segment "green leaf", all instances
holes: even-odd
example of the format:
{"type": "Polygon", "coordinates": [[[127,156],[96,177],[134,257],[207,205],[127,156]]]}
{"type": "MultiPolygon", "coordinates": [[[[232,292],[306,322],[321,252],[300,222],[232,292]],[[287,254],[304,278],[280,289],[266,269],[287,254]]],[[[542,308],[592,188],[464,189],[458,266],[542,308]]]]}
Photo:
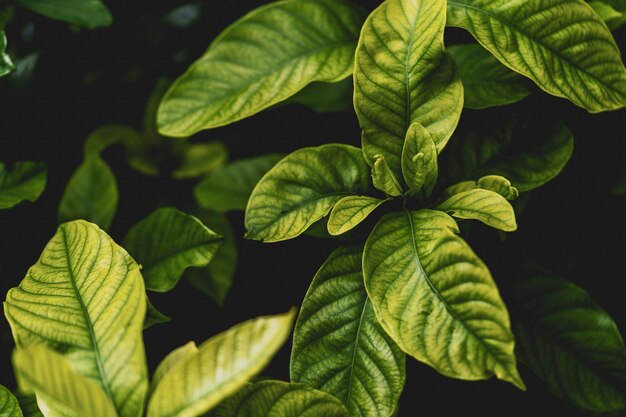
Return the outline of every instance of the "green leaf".
{"type": "Polygon", "coordinates": [[[24,349],[17,349],[13,356],[13,364],[20,389],[20,391],[29,394],[37,394],[39,407],[46,417],[77,417],[86,416],[119,417],[111,400],[97,384],[83,376],[70,366],[70,362],[65,357],[42,345],[35,345],[24,349]]]}
{"type": "Polygon", "coordinates": [[[274,242],[293,238],[301,234],[317,221],[326,216],[337,202],[346,196],[368,194],[370,171],[364,160],[360,149],[348,145],[336,144],[329,144],[324,146],[304,148],[294,152],[283,159],[270,170],[259,182],[252,193],[246,211],[245,224],[248,231],[246,237],[267,242],[274,242]]]}
{"type": "Polygon", "coordinates": [[[280,381],[269,380],[246,385],[236,394],[222,403],[210,416],[213,417],[351,417],[341,402],[332,396],[316,390],[304,384],[287,383],[280,381]]]}
{"type": "Polygon", "coordinates": [[[364,288],[362,270],[362,244],[336,249],[317,273],[306,295],[295,327],[290,369],[291,381],[305,383],[335,396],[344,403],[354,417],[389,417],[393,415],[405,382],[405,355],[385,332],[377,320],[364,288]]]}
{"type": "Polygon", "coordinates": [[[269,154],[236,161],[215,171],[195,187],[194,194],[197,202],[203,208],[221,213],[233,210],[245,210],[249,198],[254,188],[259,181],[284,155],[269,154]]]}
{"type": "MultiPolygon", "coordinates": [[[[176,360],[169,370],[163,373],[154,389],[149,402],[147,417],[194,417],[207,412],[225,398],[233,394],[243,386],[247,380],[263,369],[289,336],[295,312],[294,310],[282,315],[262,317],[239,324],[201,344],[195,353],[187,352],[176,360]]],[[[168,367],[173,359],[169,355],[162,367],[168,367]]]]}
{"type": "Polygon", "coordinates": [[[172,177],[176,179],[184,179],[195,178],[204,175],[209,174],[223,166],[228,161],[228,150],[221,142],[214,141],[207,143],[202,143],[190,144],[182,149],[181,161],[179,167],[172,172],[172,177]]]}
{"type": "Polygon", "coordinates": [[[499,194],[508,200],[516,200],[519,196],[519,191],[511,185],[510,181],[501,176],[495,175],[491,175],[480,178],[478,181],[470,180],[461,182],[446,188],[443,192],[443,197],[448,198],[466,191],[478,189],[490,190],[499,194]]]}
{"type": "MultiPolygon", "coordinates": [[[[606,22],[608,26],[611,30],[615,30],[622,26],[626,23],[626,0],[603,0],[601,1],[593,1],[589,2],[596,12],[598,12],[598,8],[594,7],[593,3],[603,3],[610,7],[618,13],[623,16],[619,19],[611,19],[606,22]]],[[[610,11],[609,15],[614,15],[614,13],[610,11]]],[[[604,13],[606,18],[606,12],[604,13]]]]}
{"type": "Polygon", "coordinates": [[[74,173],[67,184],[59,205],[58,218],[60,223],[73,220],[82,219],[97,224],[104,230],[108,230],[116,213],[119,196],[116,177],[109,167],[98,155],[94,154],[87,157],[74,173]]]}
{"type": "Polygon", "coordinates": [[[382,154],[397,178],[401,178],[401,155],[406,133],[412,123],[419,122],[429,131],[440,152],[443,148],[457,125],[463,107],[463,88],[451,57],[444,52],[443,34],[446,17],[445,1],[437,0],[386,0],[369,17],[364,25],[357,49],[354,77],[355,83],[355,108],[362,130],[363,151],[370,161],[378,154],[382,154]]]}
{"type": "Polygon", "coordinates": [[[380,220],[367,240],[363,257],[363,269],[366,288],[376,315],[387,332],[405,352],[450,377],[468,380],[486,379],[494,375],[524,390],[524,386],[516,367],[513,336],[510,330],[509,315],[488,269],[459,235],[455,221],[445,213],[429,210],[422,210],[415,212],[406,211],[388,214],[380,220]]]}
{"type": "Polygon", "coordinates": [[[0,209],[6,209],[14,206],[25,200],[33,202],[37,200],[45,188],[47,180],[47,168],[44,163],[26,162],[14,162],[12,170],[7,170],[5,164],[0,161],[0,209]]]}
{"type": "Polygon", "coordinates": [[[173,368],[192,356],[197,354],[198,348],[196,344],[192,341],[170,352],[159,364],[155,370],[150,388],[151,394],[161,381],[166,374],[170,372],[173,368]]]}
{"type": "Polygon", "coordinates": [[[543,90],[553,95],[566,98],[593,113],[626,107],[626,73],[619,49],[606,25],[587,3],[579,0],[532,0],[521,2],[512,2],[508,0],[448,0],[448,25],[466,29],[502,63],[515,71],[530,78],[543,90]]]}
{"type": "Polygon", "coordinates": [[[238,256],[235,238],[230,222],[225,215],[209,212],[203,212],[197,216],[207,227],[224,237],[224,240],[218,249],[209,265],[201,268],[191,268],[186,271],[184,276],[196,287],[212,298],[218,305],[223,306],[227,293],[231,286],[236,269],[238,256]]]}
{"type": "Polygon", "coordinates": [[[8,389],[1,385],[0,386],[0,417],[23,417],[23,415],[18,401],[12,393],[8,389]]]}
{"type": "Polygon", "coordinates": [[[105,125],[93,131],[87,138],[83,148],[85,159],[92,155],[100,155],[105,150],[111,146],[120,143],[124,144],[126,146],[130,143],[137,140],[138,133],[130,127],[123,125],[105,125]]]}
{"type": "Polygon", "coordinates": [[[626,351],[623,340],[615,323],[609,315],[597,305],[583,289],[548,272],[535,271],[529,273],[525,279],[516,281],[515,291],[517,311],[514,316],[515,332],[517,340],[517,353],[521,361],[532,369],[544,382],[552,393],[581,408],[594,411],[610,411],[626,407],[626,351]]]}
{"type": "Polygon", "coordinates": [[[372,180],[374,187],[390,196],[401,196],[403,193],[403,189],[395,175],[391,170],[385,159],[384,155],[378,154],[373,156],[374,161],[372,167],[372,180]]]}
{"type": "Polygon", "coordinates": [[[566,165],[573,151],[574,141],[571,133],[563,123],[558,120],[541,121],[529,115],[523,116],[516,115],[499,123],[486,124],[486,120],[478,118],[474,120],[477,126],[464,135],[454,138],[443,156],[441,163],[444,172],[448,175],[448,182],[453,183],[470,179],[476,179],[486,175],[498,175],[506,178],[521,192],[526,192],[537,188],[555,178],[566,165]]]}
{"type": "Polygon", "coordinates": [[[174,208],[164,207],[156,210],[131,228],[124,241],[124,246],[142,266],[142,272],[145,279],[147,289],[154,291],[165,292],[170,290],[177,284],[185,269],[189,267],[202,267],[209,264],[224,239],[209,229],[199,220],[195,217],[184,213],[174,208]]]}
{"type": "Polygon", "coordinates": [[[295,95],[285,101],[284,104],[301,104],[319,113],[336,112],[340,112],[352,110],[353,106],[353,79],[350,77],[342,81],[333,83],[317,82],[311,83],[295,95]]]}
{"type": "Polygon", "coordinates": [[[143,329],[145,330],[157,324],[168,322],[172,319],[171,318],[162,313],[158,310],[154,306],[146,296],[146,313],[144,321],[143,329]]]}
{"type": "Polygon", "coordinates": [[[389,200],[388,199],[382,200],[377,198],[365,196],[349,196],[343,198],[336,203],[332,210],[329,218],[327,227],[330,235],[340,235],[352,229],[366,219],[368,215],[372,212],[379,206],[389,200]]]}
{"type": "Polygon", "coordinates": [[[44,417],[39,408],[37,402],[35,395],[28,395],[21,393],[18,391],[14,393],[18,400],[24,417],[44,417]]]}
{"type": "MultiPolygon", "coordinates": [[[[5,53],[7,45],[7,39],[4,31],[0,29],[0,77],[8,74],[13,71],[15,67],[9,55],[5,53]]],[[[4,26],[0,21],[0,26],[4,26]]]]}
{"type": "Polygon", "coordinates": [[[590,1],[589,4],[607,25],[611,30],[615,30],[621,26],[626,22],[626,16],[622,13],[613,8],[612,6],[603,1],[590,1]]]}
{"type": "Polygon", "coordinates": [[[437,206],[436,209],[445,212],[454,217],[461,219],[473,219],[481,221],[487,225],[507,232],[511,232],[517,230],[517,225],[514,210],[510,203],[501,195],[493,191],[478,188],[456,194],[437,206]]]}
{"type": "Polygon", "coordinates": [[[144,287],[138,264],[106,234],[95,225],[83,220],[62,224],[43,252],[38,262],[30,268],[19,286],[9,290],[4,306],[5,314],[11,326],[14,338],[19,348],[43,344],[63,354],[76,372],[99,386],[114,405],[119,417],[136,417],[141,414],[148,386],[145,354],[143,346],[142,331],[146,306],[144,287]]]}
{"type": "Polygon", "coordinates": [[[408,185],[410,194],[415,195],[421,192],[428,198],[431,194],[433,189],[437,181],[438,172],[437,151],[436,145],[428,131],[423,126],[418,123],[414,123],[409,127],[403,147],[401,165],[402,173],[405,180],[408,185]]]}
{"type": "Polygon", "coordinates": [[[53,19],[60,20],[90,29],[101,27],[110,26],[113,21],[111,14],[105,5],[99,0],[13,0],[16,4],[53,19]]]}
{"type": "Polygon", "coordinates": [[[466,44],[462,45],[454,45],[447,48],[456,63],[464,89],[464,107],[474,109],[480,109],[514,103],[523,99],[532,93],[534,89],[532,84],[529,80],[517,73],[512,71],[500,62],[496,58],[480,45],[476,44],[466,44]]]}
{"type": "Polygon", "coordinates": [[[157,115],[159,131],[166,136],[185,137],[202,130],[226,125],[257,113],[292,96],[313,81],[337,82],[352,74],[354,50],[364,15],[360,8],[344,0],[300,0],[274,2],[258,8],[231,25],[214,40],[205,54],[197,61],[173,84],[164,97],[157,115]]]}

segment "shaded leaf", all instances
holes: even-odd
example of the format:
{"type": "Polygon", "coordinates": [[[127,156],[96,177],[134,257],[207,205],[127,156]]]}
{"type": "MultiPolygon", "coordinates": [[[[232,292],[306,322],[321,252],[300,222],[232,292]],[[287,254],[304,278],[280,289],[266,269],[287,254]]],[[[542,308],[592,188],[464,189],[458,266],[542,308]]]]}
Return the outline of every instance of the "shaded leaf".
{"type": "Polygon", "coordinates": [[[158,310],[154,306],[150,301],[149,298],[146,298],[146,313],[144,321],[143,329],[145,330],[157,324],[168,322],[172,319],[171,318],[162,313],[158,310]]]}
{"type": "Polygon", "coordinates": [[[2,30],[4,25],[2,21],[0,21],[0,77],[8,74],[13,71],[15,67],[9,55],[5,53],[7,45],[7,39],[5,34],[3,30],[2,30]]]}
{"type": "Polygon", "coordinates": [[[401,167],[403,176],[409,188],[409,194],[416,195],[421,192],[428,198],[431,194],[433,189],[437,181],[438,173],[437,150],[436,145],[428,131],[423,126],[418,123],[414,123],[409,127],[403,147],[402,154],[401,167]]]}
{"type": "Polygon", "coordinates": [[[385,159],[384,155],[380,154],[374,155],[374,161],[372,167],[372,180],[374,187],[390,196],[401,196],[403,193],[403,189],[395,175],[391,170],[385,159]]]}
{"type": "Polygon", "coordinates": [[[351,230],[367,218],[367,216],[379,206],[387,201],[372,197],[362,196],[349,196],[343,198],[336,203],[331,212],[328,222],[328,231],[330,235],[339,235],[351,230]]]}
{"type": "Polygon", "coordinates": [[[176,179],[185,179],[194,178],[211,173],[223,166],[228,161],[228,150],[222,143],[215,141],[207,143],[202,143],[190,144],[182,148],[181,162],[178,168],[172,172],[172,177],[176,179]]]}
{"type": "Polygon", "coordinates": [[[15,395],[18,400],[20,406],[24,417],[44,417],[39,408],[37,404],[37,398],[33,395],[28,395],[21,393],[18,390],[15,395]]]}
{"type": "Polygon", "coordinates": [[[53,19],[60,20],[90,29],[112,25],[113,18],[105,5],[99,0],[13,0],[16,4],[53,19]]]}
{"type": "Polygon", "coordinates": [[[47,180],[47,168],[44,163],[26,162],[17,162],[13,164],[12,169],[8,170],[5,164],[0,161],[0,209],[10,208],[25,200],[33,202],[37,200],[45,188],[47,180]]]}
{"type": "Polygon", "coordinates": [[[305,383],[333,395],[342,401],[352,415],[360,417],[388,417],[394,414],[405,380],[405,355],[385,332],[377,320],[364,288],[362,270],[362,245],[343,247],[333,252],[317,273],[306,295],[295,327],[290,369],[291,381],[305,383]]]}
{"type": "MultiPolygon", "coordinates": [[[[602,0],[601,3],[603,3],[610,7],[614,10],[622,15],[622,19],[613,19],[606,21],[607,24],[610,29],[614,30],[622,26],[626,23],[626,0],[602,0]]],[[[589,4],[595,3],[597,2],[593,1],[589,4]]],[[[596,11],[597,13],[597,8],[594,8],[596,11]]],[[[610,13],[613,15],[615,13],[610,13]]]]}
{"type": "Polygon", "coordinates": [[[353,79],[350,77],[342,81],[333,83],[315,82],[310,84],[293,96],[285,101],[285,105],[293,103],[303,105],[319,113],[350,111],[353,107],[353,79]]]}
{"type": "Polygon", "coordinates": [[[129,126],[121,125],[105,125],[93,131],[86,139],[83,147],[85,159],[92,155],[100,155],[103,151],[116,144],[121,143],[125,145],[136,140],[137,132],[129,126]]]}
{"type": "Polygon", "coordinates": [[[626,17],[623,13],[616,10],[609,4],[603,1],[589,1],[589,4],[594,10],[602,19],[612,31],[622,26],[626,21],[626,17]]]}
{"type": "Polygon", "coordinates": [[[510,203],[502,196],[496,192],[480,188],[470,190],[461,192],[452,196],[442,203],[437,206],[435,209],[443,211],[454,217],[462,219],[473,219],[481,221],[487,225],[504,231],[511,232],[517,230],[517,225],[514,210],[510,203]]]}
{"type": "Polygon", "coordinates": [[[0,417],[23,417],[21,409],[17,399],[8,389],[1,385],[0,386],[0,417]]]}

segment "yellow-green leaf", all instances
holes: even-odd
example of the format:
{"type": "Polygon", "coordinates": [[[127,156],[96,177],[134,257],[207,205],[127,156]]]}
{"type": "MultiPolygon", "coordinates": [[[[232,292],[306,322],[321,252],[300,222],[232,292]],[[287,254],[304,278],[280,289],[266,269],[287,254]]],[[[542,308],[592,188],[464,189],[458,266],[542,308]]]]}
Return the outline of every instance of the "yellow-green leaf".
{"type": "MultiPolygon", "coordinates": [[[[589,1],[589,4],[594,10],[604,21],[611,30],[615,30],[621,26],[626,22],[626,16],[621,12],[617,10],[611,5],[604,1],[589,1]]],[[[626,3],[624,3],[624,7],[626,8],[626,3]]]]}
{"type": "Polygon", "coordinates": [[[513,187],[509,180],[501,176],[495,175],[489,175],[480,178],[478,181],[470,180],[464,181],[448,187],[443,192],[443,197],[448,198],[460,193],[479,188],[492,191],[497,193],[508,200],[516,200],[519,196],[519,192],[517,188],[513,187]]]}
{"type": "Polygon", "coordinates": [[[225,398],[235,393],[253,376],[263,369],[289,336],[295,311],[291,311],[282,315],[262,317],[239,324],[201,344],[195,353],[187,351],[173,359],[170,355],[167,360],[172,365],[160,378],[149,401],[147,417],[195,417],[207,412],[225,398]]]}
{"type": "Polygon", "coordinates": [[[454,217],[462,219],[473,219],[481,221],[487,225],[507,232],[511,232],[517,230],[517,225],[514,210],[510,203],[502,196],[496,192],[480,188],[461,192],[452,196],[442,203],[437,206],[435,209],[443,211],[454,217]]]}
{"type": "Polygon", "coordinates": [[[228,159],[228,150],[225,145],[217,141],[212,142],[187,144],[188,146],[181,147],[180,163],[179,167],[172,172],[172,177],[176,179],[184,179],[195,178],[212,173],[225,165],[228,159]]]}
{"type": "Polygon", "coordinates": [[[137,417],[141,415],[148,386],[146,363],[142,334],[146,303],[144,286],[138,266],[133,259],[104,232],[95,225],[83,220],[62,224],[44,250],[38,262],[30,268],[19,286],[9,290],[4,306],[5,314],[10,324],[17,346],[21,348],[43,344],[63,354],[76,372],[98,385],[112,402],[119,417],[137,417]]]}
{"type": "Polygon", "coordinates": [[[204,55],[197,61],[173,84],[164,97],[159,108],[157,118],[160,133],[168,136],[185,137],[202,130],[226,125],[257,113],[292,96],[313,81],[335,82],[344,79],[352,73],[355,47],[364,15],[356,5],[343,0],[300,0],[296,1],[277,1],[258,8],[231,25],[214,40],[204,55]]]}
{"type": "Polygon", "coordinates": [[[21,409],[17,399],[8,389],[0,385],[0,417],[23,417],[21,409]]]}
{"type": "Polygon", "coordinates": [[[13,165],[12,169],[8,170],[5,164],[0,161],[0,209],[10,208],[25,200],[33,202],[37,200],[45,188],[47,180],[47,168],[45,164],[32,162],[17,162],[13,165]]]}
{"type": "Polygon", "coordinates": [[[402,154],[401,167],[403,176],[411,194],[416,195],[421,192],[428,198],[431,194],[433,189],[437,181],[438,173],[437,150],[436,145],[427,129],[418,123],[413,123],[408,130],[403,147],[402,154]]]}
{"type": "Polygon", "coordinates": [[[172,351],[160,362],[155,371],[153,377],[149,391],[153,392],[155,388],[166,374],[182,361],[195,354],[198,352],[198,346],[192,341],[172,351]]]}
{"type": "Polygon", "coordinates": [[[384,155],[380,154],[376,154],[373,159],[374,161],[372,167],[372,180],[374,187],[388,195],[393,197],[403,195],[403,189],[395,175],[391,170],[385,159],[384,155]]]}
{"type": "Polygon", "coordinates": [[[369,214],[382,204],[389,200],[382,200],[377,198],[365,196],[349,196],[343,198],[337,202],[331,211],[327,226],[329,234],[334,236],[342,234],[352,229],[366,219],[369,214]]]}

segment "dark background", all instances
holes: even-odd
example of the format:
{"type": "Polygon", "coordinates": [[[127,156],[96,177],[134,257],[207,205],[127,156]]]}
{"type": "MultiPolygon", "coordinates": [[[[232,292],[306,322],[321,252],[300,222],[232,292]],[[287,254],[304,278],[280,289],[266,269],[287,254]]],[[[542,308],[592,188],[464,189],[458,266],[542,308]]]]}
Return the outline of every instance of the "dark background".
{"type": "MultiPolygon", "coordinates": [[[[17,62],[35,51],[40,55],[31,77],[19,79],[0,78],[0,160],[7,163],[24,160],[44,161],[49,165],[48,186],[37,203],[24,203],[12,209],[0,211],[0,295],[19,283],[57,228],[56,209],[67,181],[82,159],[82,143],[90,132],[103,124],[120,123],[140,128],[145,104],[159,76],[174,79],[207,48],[210,41],[227,25],[264,1],[204,1],[197,21],[186,29],[165,24],[163,17],[186,0],[108,0],[115,22],[111,28],[82,31],[19,9],[7,28],[11,51],[17,62]]],[[[507,302],[509,286],[524,263],[531,260],[583,286],[614,318],[622,331],[626,329],[624,302],[626,213],[626,196],[613,196],[609,190],[626,169],[624,147],[626,110],[592,116],[561,99],[537,94],[521,103],[546,115],[563,118],[575,135],[575,153],[561,176],[532,194],[528,206],[518,220],[520,229],[502,242],[496,233],[476,223],[466,239],[489,266],[507,302]]],[[[339,243],[305,236],[284,243],[266,244],[243,240],[243,213],[230,214],[238,239],[239,269],[223,309],[184,280],[170,293],[150,295],[154,305],[173,319],[144,332],[150,369],[168,352],[190,340],[200,342],[238,322],[260,315],[279,313],[299,305],[316,270],[339,243]]],[[[448,416],[461,412],[484,416],[525,415],[586,415],[545,392],[542,385],[525,367],[519,365],[529,390],[524,393],[501,381],[465,382],[446,378],[411,359],[407,360],[407,383],[400,407],[400,416],[448,416]]],[[[198,134],[193,141],[220,139],[229,147],[231,159],[273,152],[287,152],[306,146],[332,142],[360,145],[360,130],[354,113],[317,114],[301,106],[284,106],[224,128],[198,134]]],[[[110,234],[119,242],[130,227],[160,205],[174,205],[182,209],[193,205],[192,189],[196,182],[146,177],[127,167],[122,148],[112,148],[103,155],[117,175],[121,200],[110,234]]],[[[0,384],[15,386],[10,365],[12,341],[8,324],[0,319],[0,384]]],[[[287,380],[290,346],[288,342],[264,373],[287,380]]],[[[471,40],[462,30],[448,30],[445,37],[448,44],[471,40]]],[[[614,33],[622,50],[626,47],[625,29],[614,33]]],[[[500,110],[479,112],[487,119],[499,117],[500,110]]],[[[465,111],[462,120],[478,116],[478,112],[465,111]]],[[[380,2],[362,1],[370,10],[380,2]]]]}

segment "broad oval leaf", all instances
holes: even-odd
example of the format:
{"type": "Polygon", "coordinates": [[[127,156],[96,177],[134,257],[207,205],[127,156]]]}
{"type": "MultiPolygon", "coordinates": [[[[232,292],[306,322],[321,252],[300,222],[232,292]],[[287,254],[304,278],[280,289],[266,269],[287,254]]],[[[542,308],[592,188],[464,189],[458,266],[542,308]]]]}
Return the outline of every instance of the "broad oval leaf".
{"type": "Polygon", "coordinates": [[[543,271],[535,271],[515,284],[516,305],[514,327],[517,340],[517,353],[521,362],[529,366],[544,382],[552,393],[581,408],[594,411],[611,411],[626,407],[626,351],[623,340],[615,323],[609,315],[596,304],[584,290],[570,282],[543,271]]]}
{"type": "Polygon", "coordinates": [[[543,90],[553,95],[566,98],[591,112],[597,112],[617,109],[626,106],[626,73],[619,49],[606,25],[587,3],[579,0],[530,0],[522,2],[513,2],[509,0],[448,0],[448,25],[467,29],[476,39],[500,61],[513,70],[530,78],[543,90]]]}
{"type": "Polygon", "coordinates": [[[354,76],[355,86],[355,108],[362,130],[363,151],[370,161],[378,154],[382,154],[398,179],[402,177],[400,162],[406,133],[412,123],[417,122],[427,128],[440,151],[445,145],[457,125],[463,107],[463,89],[451,57],[444,52],[443,34],[446,17],[445,0],[385,0],[368,18],[363,27],[357,50],[354,76]]]}
{"type": "Polygon", "coordinates": [[[391,417],[396,409],[405,382],[405,355],[387,334],[378,322],[364,288],[362,270],[362,244],[338,249],[333,252],[317,273],[306,295],[295,327],[290,369],[291,381],[305,383],[335,396],[344,403],[354,417],[391,417]]]}
{"type": "Polygon", "coordinates": [[[472,380],[486,379],[494,375],[524,390],[524,385],[518,373],[514,353],[514,342],[509,322],[509,315],[488,269],[459,235],[455,221],[445,213],[429,210],[407,211],[388,214],[381,219],[368,238],[363,255],[363,269],[366,288],[377,316],[386,331],[406,353],[431,366],[444,375],[461,379],[472,380]]]}
{"type": "Polygon", "coordinates": [[[254,10],[230,26],[214,40],[205,54],[197,61],[176,81],[163,98],[157,116],[159,131],[166,136],[185,137],[204,129],[219,127],[246,118],[290,97],[313,81],[336,82],[352,74],[354,50],[364,16],[360,8],[344,0],[301,0],[274,2],[254,10]]]}
{"type": "Polygon", "coordinates": [[[353,146],[337,144],[329,144],[316,147],[304,148],[294,152],[283,159],[270,170],[259,182],[252,193],[246,211],[245,224],[248,231],[246,236],[250,238],[270,242],[285,240],[296,237],[305,231],[314,223],[324,217],[339,200],[350,195],[363,195],[369,191],[370,170],[363,158],[361,150],[353,146]]]}
{"type": "Polygon", "coordinates": [[[334,236],[342,234],[352,229],[366,219],[369,214],[382,204],[389,200],[382,200],[377,198],[365,196],[348,196],[339,200],[333,208],[330,215],[327,226],[329,234],[334,236]]]}
{"type": "Polygon", "coordinates": [[[145,279],[147,289],[162,292],[169,291],[177,284],[186,268],[191,267],[202,267],[209,264],[224,239],[209,229],[197,218],[170,207],[164,207],[156,210],[131,228],[124,241],[124,246],[142,266],[142,273],[145,279]]]}
{"type": "Polygon", "coordinates": [[[113,20],[111,14],[105,5],[99,0],[14,0],[16,4],[53,19],[61,20],[91,29],[111,25],[113,20]]]}
{"type": "MultiPolygon", "coordinates": [[[[8,74],[13,71],[15,67],[10,58],[8,54],[5,53],[7,44],[7,39],[4,31],[0,28],[0,77],[8,74]]],[[[0,20],[0,26],[3,26],[2,22],[0,20]]]]}
{"type": "MultiPolygon", "coordinates": [[[[187,352],[174,363],[168,371],[164,373],[156,385],[149,401],[147,417],[195,417],[208,411],[224,399],[237,391],[253,376],[263,369],[289,336],[295,312],[294,310],[282,315],[262,317],[239,324],[224,332],[208,340],[198,347],[195,353],[187,352]]],[[[168,362],[173,359],[169,356],[168,362]]]]}
{"type": "Polygon", "coordinates": [[[211,417],[351,417],[339,400],[332,396],[314,389],[304,384],[288,383],[280,381],[269,380],[247,385],[236,394],[225,401],[211,413],[211,417]]]}
{"type": "Polygon", "coordinates": [[[480,188],[470,190],[461,192],[452,196],[436,207],[437,210],[443,211],[454,217],[462,219],[473,219],[481,221],[487,225],[507,232],[511,232],[517,230],[517,225],[514,210],[510,203],[502,196],[496,192],[480,188]]]}
{"type": "Polygon", "coordinates": [[[21,393],[36,394],[40,410],[47,417],[78,417],[87,416],[110,417],[118,417],[115,407],[100,386],[74,370],[66,358],[43,345],[36,345],[23,349],[17,349],[13,356],[13,363],[21,393]]]}
{"type": "Polygon", "coordinates": [[[203,208],[221,213],[233,210],[245,210],[249,198],[254,188],[259,181],[284,155],[270,154],[257,157],[239,160],[219,169],[211,174],[194,188],[194,194],[197,202],[203,208]]]}
{"type": "Polygon", "coordinates": [[[8,389],[0,385],[0,417],[23,417],[21,409],[17,399],[8,389]]]}
{"type": "Polygon", "coordinates": [[[418,123],[414,123],[409,127],[403,147],[401,165],[402,173],[412,195],[416,195],[421,192],[424,196],[429,197],[437,181],[438,173],[437,148],[428,130],[418,123]]]}
{"type": "Polygon", "coordinates": [[[68,221],[82,219],[99,225],[102,229],[107,230],[110,226],[116,213],[119,196],[116,178],[109,166],[98,156],[94,154],[87,157],[74,173],[68,183],[62,196],[58,211],[58,218],[60,223],[68,221]]]}
{"type": "Polygon", "coordinates": [[[10,208],[25,200],[33,202],[37,200],[45,188],[47,180],[47,168],[45,164],[32,162],[17,162],[13,165],[12,169],[8,170],[5,164],[0,161],[0,209],[10,208]]]}
{"type": "Polygon", "coordinates": [[[160,362],[155,371],[153,377],[150,389],[152,393],[155,388],[166,374],[182,361],[195,354],[198,352],[198,346],[192,341],[172,351],[160,362]]]}
{"type": "Polygon", "coordinates": [[[452,45],[446,49],[452,56],[457,66],[464,89],[464,107],[472,109],[480,109],[514,103],[523,99],[532,93],[534,89],[532,84],[528,79],[506,67],[484,48],[477,44],[452,45]]]}
{"type": "Polygon", "coordinates": [[[75,371],[97,384],[112,401],[119,417],[136,417],[141,415],[147,390],[147,373],[142,331],[146,306],[144,286],[138,266],[132,258],[105,233],[95,225],[84,221],[75,221],[61,225],[44,250],[38,262],[30,268],[19,286],[9,290],[4,306],[5,314],[11,326],[16,345],[21,348],[42,344],[64,354],[75,371]]]}

